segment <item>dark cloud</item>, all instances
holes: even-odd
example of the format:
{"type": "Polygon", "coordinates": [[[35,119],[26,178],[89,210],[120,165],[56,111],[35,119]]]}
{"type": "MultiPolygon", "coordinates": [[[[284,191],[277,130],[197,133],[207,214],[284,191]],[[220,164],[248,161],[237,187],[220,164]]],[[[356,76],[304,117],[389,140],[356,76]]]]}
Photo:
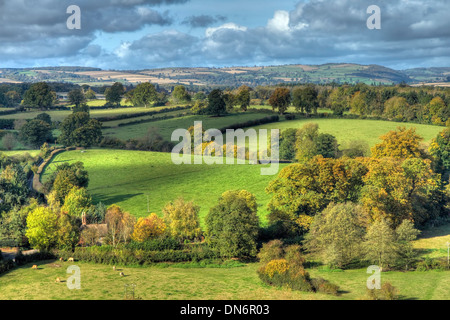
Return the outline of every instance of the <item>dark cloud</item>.
{"type": "Polygon", "coordinates": [[[203,28],[208,27],[216,23],[220,22],[224,22],[226,19],[226,17],[219,15],[214,16],[208,15],[194,15],[188,17],[183,20],[182,24],[190,26],[192,28],[203,28]]]}

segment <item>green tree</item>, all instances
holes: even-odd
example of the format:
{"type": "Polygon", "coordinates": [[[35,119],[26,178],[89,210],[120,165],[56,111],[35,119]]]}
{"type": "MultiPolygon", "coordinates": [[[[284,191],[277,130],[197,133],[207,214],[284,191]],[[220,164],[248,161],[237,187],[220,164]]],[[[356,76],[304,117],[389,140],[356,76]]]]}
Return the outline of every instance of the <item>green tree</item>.
{"type": "Polygon", "coordinates": [[[113,105],[120,106],[120,104],[122,100],[123,95],[125,94],[125,89],[121,82],[115,82],[111,87],[106,89],[105,92],[105,97],[107,102],[113,105]]]}
{"type": "Polygon", "coordinates": [[[176,239],[181,241],[188,240],[192,240],[197,238],[200,236],[201,232],[198,214],[201,207],[196,206],[193,202],[186,202],[181,197],[173,202],[168,203],[163,209],[164,219],[171,235],[176,239]]]}
{"type": "Polygon", "coordinates": [[[173,92],[172,93],[172,98],[173,98],[175,103],[189,103],[191,100],[191,96],[187,91],[185,87],[186,86],[180,85],[175,87],[173,92]]]}
{"type": "Polygon", "coordinates": [[[289,89],[285,88],[277,88],[270,97],[269,100],[269,104],[272,106],[273,110],[278,110],[279,114],[284,114],[288,108],[291,102],[291,94],[289,89]]]}
{"type": "Polygon", "coordinates": [[[206,109],[206,113],[210,115],[217,116],[218,116],[222,115],[226,113],[226,106],[222,90],[218,89],[214,89],[208,96],[208,108],[206,109]]]}
{"type": "Polygon", "coordinates": [[[373,263],[377,264],[381,269],[390,264],[395,263],[395,260],[398,259],[395,233],[389,224],[385,219],[380,219],[371,224],[367,231],[363,245],[364,247],[366,259],[373,263]]]}
{"type": "Polygon", "coordinates": [[[305,247],[310,251],[320,255],[325,263],[341,268],[347,266],[356,259],[360,258],[362,253],[361,240],[365,234],[365,228],[368,222],[368,214],[362,207],[353,203],[346,203],[334,204],[332,203],[324,210],[315,216],[309,232],[306,236],[306,240],[305,247]]]}
{"type": "Polygon", "coordinates": [[[316,146],[316,155],[321,155],[325,158],[336,158],[338,157],[339,147],[337,140],[333,135],[324,133],[320,133],[317,137],[317,138],[315,142],[316,146]]]}
{"type": "Polygon", "coordinates": [[[96,100],[97,98],[95,93],[90,87],[85,94],[86,99],[89,100],[96,100]]]}
{"type": "Polygon", "coordinates": [[[450,128],[447,128],[440,132],[436,138],[434,138],[429,149],[431,155],[434,157],[436,164],[435,166],[438,172],[446,172],[444,171],[450,172],[450,128]]]}
{"type": "Polygon", "coordinates": [[[403,222],[397,227],[395,231],[397,244],[398,263],[404,265],[406,271],[408,271],[411,264],[416,261],[417,254],[411,242],[415,240],[420,233],[420,231],[414,228],[414,224],[408,220],[403,220],[403,222]]]}
{"type": "Polygon", "coordinates": [[[297,130],[295,129],[287,129],[282,132],[281,137],[279,153],[280,151],[280,159],[287,160],[293,160],[295,159],[296,151],[295,146],[297,139],[297,130]]]}
{"type": "Polygon", "coordinates": [[[140,84],[132,91],[131,96],[131,100],[132,104],[136,107],[140,107],[143,106],[147,108],[153,105],[157,102],[158,98],[158,94],[154,85],[150,83],[146,83],[140,84]]]}
{"type": "Polygon", "coordinates": [[[255,196],[244,190],[240,191],[226,191],[221,197],[218,204],[210,209],[205,221],[206,225],[206,233],[207,241],[214,247],[219,250],[220,254],[225,257],[252,257],[257,255],[256,242],[259,229],[259,222],[257,214],[257,206],[255,196]]]}
{"type": "Polygon", "coordinates": [[[292,100],[293,104],[297,111],[306,112],[306,114],[317,113],[318,105],[318,91],[313,85],[309,85],[304,88],[297,88],[293,90],[292,95],[292,100]]]}
{"type": "Polygon", "coordinates": [[[78,243],[80,238],[80,227],[75,218],[63,213],[59,214],[57,222],[57,235],[56,246],[58,249],[69,250],[73,250],[78,243]]]}
{"type": "Polygon", "coordinates": [[[42,114],[38,114],[35,119],[38,120],[44,121],[45,122],[49,125],[52,126],[52,120],[50,115],[46,113],[40,113],[42,114]]]}
{"type": "Polygon", "coordinates": [[[43,207],[39,207],[34,210],[28,214],[27,221],[26,237],[27,237],[31,246],[36,249],[41,250],[48,250],[55,247],[57,243],[58,235],[58,215],[48,208],[43,207]]]}
{"type": "Polygon", "coordinates": [[[69,103],[74,105],[78,108],[79,107],[87,101],[85,95],[81,89],[73,89],[75,90],[71,90],[68,94],[68,97],[69,103]]]}
{"type": "Polygon", "coordinates": [[[92,203],[92,198],[88,192],[85,188],[81,188],[74,186],[69,192],[65,198],[63,208],[62,206],[61,211],[67,214],[72,217],[76,217],[80,218],[82,213],[84,212],[86,213],[90,207],[92,203]]]}
{"type": "Polygon", "coordinates": [[[83,112],[78,112],[70,115],[61,123],[60,127],[61,133],[58,139],[60,143],[68,146],[89,147],[96,143],[100,142],[102,138],[102,130],[101,132],[102,125],[99,121],[95,119],[90,119],[89,113],[83,112]]]}
{"type": "Polygon", "coordinates": [[[21,127],[19,134],[19,138],[24,144],[29,145],[33,147],[38,148],[45,142],[52,140],[52,134],[51,127],[46,122],[39,120],[34,119],[28,122],[21,127]]]}
{"type": "Polygon", "coordinates": [[[56,97],[55,93],[53,92],[48,84],[44,82],[40,82],[32,85],[25,93],[23,103],[24,106],[31,109],[38,109],[43,110],[48,109],[53,106],[55,101],[56,97]]]}

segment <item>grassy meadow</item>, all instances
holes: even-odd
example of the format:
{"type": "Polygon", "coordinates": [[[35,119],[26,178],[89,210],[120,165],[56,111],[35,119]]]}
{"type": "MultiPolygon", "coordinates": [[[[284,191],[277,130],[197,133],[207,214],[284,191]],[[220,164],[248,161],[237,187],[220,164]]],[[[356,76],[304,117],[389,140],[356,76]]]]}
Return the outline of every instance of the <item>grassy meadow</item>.
{"type": "Polygon", "coordinates": [[[83,153],[76,151],[65,152],[57,155],[47,168],[42,178],[43,182],[56,166],[64,162],[71,162],[82,161],[89,173],[90,182],[88,190],[93,198],[94,202],[102,202],[108,205],[117,204],[137,217],[148,216],[147,195],[149,195],[149,204],[150,212],[160,214],[163,207],[169,202],[181,197],[189,201],[193,201],[201,207],[200,215],[201,221],[223,192],[234,189],[245,189],[255,194],[259,207],[259,214],[263,223],[267,214],[266,206],[271,196],[265,193],[265,188],[276,176],[261,176],[261,166],[248,164],[242,165],[174,165],[171,159],[171,154],[134,151],[93,149],[83,153]]]}
{"type": "MultiPolygon", "coordinates": [[[[366,292],[366,281],[369,276],[364,269],[347,270],[338,272],[323,271],[319,269],[307,269],[313,278],[322,277],[340,286],[340,295],[335,296],[318,293],[308,293],[267,286],[260,281],[256,272],[260,263],[251,263],[241,267],[223,268],[200,267],[190,268],[184,265],[169,266],[165,264],[149,267],[118,267],[114,272],[111,266],[98,264],[75,262],[44,261],[38,264],[38,270],[32,270],[30,263],[0,276],[0,300],[39,300],[43,299],[58,300],[119,300],[124,299],[124,286],[128,284],[136,284],[136,296],[146,300],[353,300],[364,299],[366,292]],[[66,274],[67,267],[74,264],[81,269],[81,290],[68,290],[66,281],[70,275],[66,274]],[[64,281],[60,283],[54,282],[58,276],[64,281]],[[124,272],[125,277],[118,276],[120,271],[124,272]]],[[[448,271],[406,272],[382,272],[381,277],[382,283],[388,281],[399,290],[399,298],[406,300],[446,300],[450,293],[450,277],[448,271]]]]}

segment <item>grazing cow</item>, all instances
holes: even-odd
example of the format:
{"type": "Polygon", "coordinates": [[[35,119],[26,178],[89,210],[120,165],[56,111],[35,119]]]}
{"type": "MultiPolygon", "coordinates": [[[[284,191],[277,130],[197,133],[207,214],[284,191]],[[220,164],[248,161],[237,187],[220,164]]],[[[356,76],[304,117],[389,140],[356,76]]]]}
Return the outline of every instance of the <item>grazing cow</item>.
{"type": "Polygon", "coordinates": [[[37,265],[33,265],[32,268],[33,269],[38,269],[37,265]]]}
{"type": "Polygon", "coordinates": [[[68,260],[68,262],[74,262],[74,258],[72,257],[71,256],[68,260]]]}
{"type": "Polygon", "coordinates": [[[60,261],[64,261],[64,260],[61,256],[59,259],[60,261]]]}
{"type": "Polygon", "coordinates": [[[120,272],[120,276],[123,277],[125,276],[123,272],[120,272]]]}

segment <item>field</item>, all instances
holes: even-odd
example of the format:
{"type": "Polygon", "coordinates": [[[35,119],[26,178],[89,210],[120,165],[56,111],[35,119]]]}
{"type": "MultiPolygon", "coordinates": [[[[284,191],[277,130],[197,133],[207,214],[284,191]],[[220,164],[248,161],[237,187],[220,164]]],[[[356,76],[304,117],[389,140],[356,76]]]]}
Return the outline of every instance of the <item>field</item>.
{"type": "Polygon", "coordinates": [[[149,205],[150,211],[161,215],[164,205],[182,196],[189,201],[193,201],[201,207],[200,215],[201,221],[223,192],[235,189],[245,189],[255,194],[259,207],[259,215],[264,223],[267,213],[266,206],[271,197],[264,191],[269,182],[274,179],[274,176],[260,176],[260,170],[262,166],[256,165],[174,165],[170,154],[133,151],[109,150],[89,150],[85,153],[75,151],[65,152],[56,156],[53,162],[48,166],[42,179],[44,182],[55,166],[63,162],[69,162],[82,161],[89,173],[90,181],[88,190],[93,197],[94,202],[102,202],[108,205],[117,204],[137,217],[147,216],[147,194],[149,198],[149,205]]]}
{"type": "MultiPolygon", "coordinates": [[[[136,284],[136,296],[146,300],[321,300],[325,299],[342,300],[362,299],[366,292],[366,281],[369,276],[364,269],[360,269],[337,272],[326,272],[316,269],[308,270],[312,277],[322,277],[340,286],[341,294],[337,296],[300,292],[270,287],[262,283],[257,276],[258,263],[250,263],[243,267],[225,268],[191,268],[162,265],[158,267],[119,267],[115,273],[110,266],[78,262],[74,263],[81,269],[81,290],[68,290],[66,282],[54,283],[57,277],[66,280],[69,276],[66,272],[67,267],[73,263],[62,262],[60,268],[54,265],[60,261],[45,261],[38,265],[38,270],[32,270],[29,264],[2,275],[0,279],[0,300],[39,300],[43,299],[60,300],[81,300],[85,299],[108,300],[120,300],[124,298],[124,285],[129,284],[136,284]],[[120,269],[126,276],[122,278],[117,275],[120,269]]],[[[428,271],[426,272],[384,272],[381,276],[381,282],[389,281],[399,289],[400,299],[411,300],[446,300],[450,293],[450,280],[449,273],[444,271],[428,271]]]]}
{"type": "Polygon", "coordinates": [[[416,128],[416,133],[425,139],[423,141],[426,145],[443,130],[443,127],[437,126],[417,124],[392,122],[388,121],[344,119],[303,119],[301,120],[283,121],[283,122],[267,124],[255,127],[256,130],[263,129],[279,129],[282,131],[289,128],[300,128],[307,123],[318,123],[320,132],[327,133],[334,135],[340,144],[352,140],[366,140],[371,147],[380,142],[379,137],[384,134],[392,130],[396,130],[397,127],[416,128]]]}

